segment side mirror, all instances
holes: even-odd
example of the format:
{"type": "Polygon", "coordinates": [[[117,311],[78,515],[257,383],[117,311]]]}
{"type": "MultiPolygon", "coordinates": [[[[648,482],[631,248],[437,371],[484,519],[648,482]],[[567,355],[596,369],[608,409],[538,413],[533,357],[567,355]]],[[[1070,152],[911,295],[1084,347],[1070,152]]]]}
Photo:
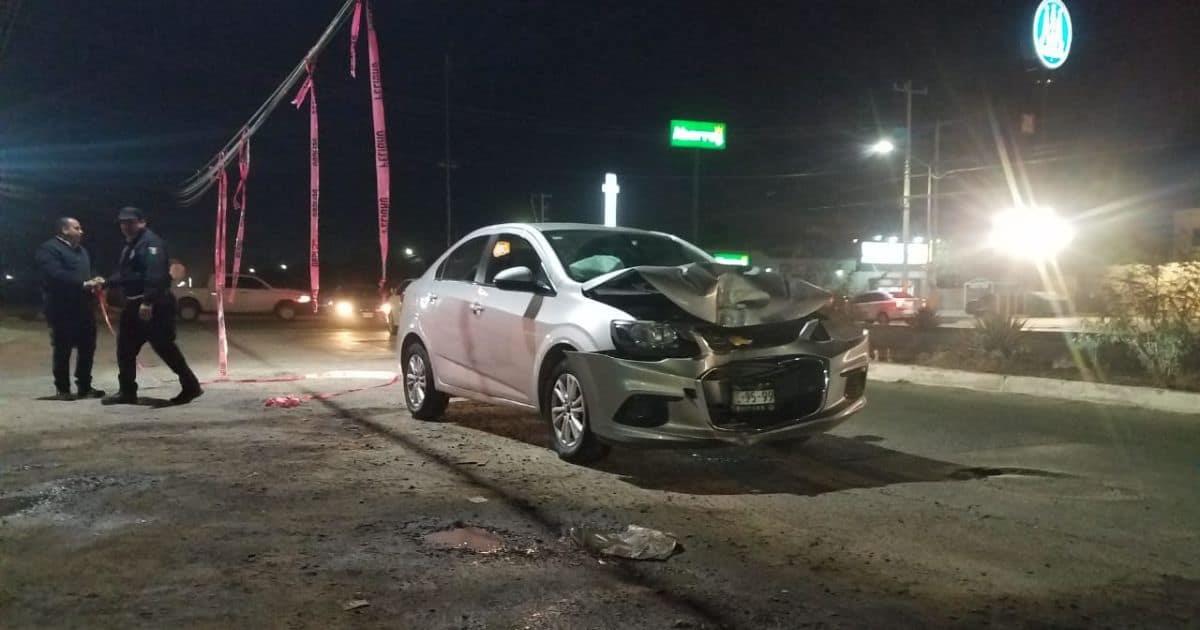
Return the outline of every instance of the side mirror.
{"type": "Polygon", "coordinates": [[[535,280],[531,269],[524,266],[519,266],[503,270],[494,276],[494,283],[497,288],[504,290],[527,292],[543,292],[548,288],[535,280]]]}

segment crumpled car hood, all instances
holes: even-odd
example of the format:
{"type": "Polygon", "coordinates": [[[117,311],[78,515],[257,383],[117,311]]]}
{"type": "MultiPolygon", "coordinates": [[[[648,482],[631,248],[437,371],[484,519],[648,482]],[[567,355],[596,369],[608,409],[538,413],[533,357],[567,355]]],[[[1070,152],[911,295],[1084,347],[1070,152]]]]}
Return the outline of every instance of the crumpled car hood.
{"type": "Polygon", "coordinates": [[[710,323],[725,327],[740,327],[789,321],[807,317],[827,304],[831,294],[813,284],[793,280],[790,284],[778,275],[713,263],[695,263],[678,267],[636,267],[605,274],[584,284],[582,288],[586,292],[617,284],[635,274],[690,315],[710,323]]]}

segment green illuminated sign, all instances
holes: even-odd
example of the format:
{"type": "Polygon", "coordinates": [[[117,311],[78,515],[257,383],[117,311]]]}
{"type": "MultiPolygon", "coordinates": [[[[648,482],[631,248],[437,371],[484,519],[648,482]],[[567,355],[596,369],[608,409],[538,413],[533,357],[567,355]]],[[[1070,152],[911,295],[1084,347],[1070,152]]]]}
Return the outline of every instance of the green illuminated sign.
{"type": "Polygon", "coordinates": [[[726,265],[745,266],[750,266],[750,257],[749,253],[743,252],[731,252],[725,251],[723,252],[713,252],[712,255],[716,262],[726,265]]]}
{"type": "Polygon", "coordinates": [[[671,120],[670,144],[672,147],[717,150],[724,150],[726,142],[726,125],[722,122],[712,122],[681,120],[671,120]]]}

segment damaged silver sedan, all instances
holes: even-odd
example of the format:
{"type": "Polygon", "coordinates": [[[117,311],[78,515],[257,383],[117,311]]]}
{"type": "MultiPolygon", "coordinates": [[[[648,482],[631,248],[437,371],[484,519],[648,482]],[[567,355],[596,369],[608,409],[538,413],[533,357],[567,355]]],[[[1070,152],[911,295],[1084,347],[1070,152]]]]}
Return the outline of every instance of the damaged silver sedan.
{"type": "Polygon", "coordinates": [[[546,422],[553,447],[564,460],[589,462],[604,456],[612,444],[655,446],[754,443],[771,440],[798,440],[828,430],[864,407],[869,344],[863,331],[839,335],[820,313],[829,296],[822,289],[758,270],[719,264],[698,248],[671,235],[630,229],[570,224],[507,224],[481,229],[464,238],[406,290],[399,318],[399,351],[407,407],[416,419],[441,419],[452,396],[537,410],[546,422]]]}

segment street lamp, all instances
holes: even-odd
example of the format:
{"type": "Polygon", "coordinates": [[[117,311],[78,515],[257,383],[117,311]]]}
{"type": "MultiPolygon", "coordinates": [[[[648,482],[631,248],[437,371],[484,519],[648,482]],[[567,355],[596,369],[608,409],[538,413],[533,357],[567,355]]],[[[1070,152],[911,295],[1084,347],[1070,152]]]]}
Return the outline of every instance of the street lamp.
{"type": "Polygon", "coordinates": [[[1010,257],[1037,262],[1041,262],[1053,259],[1071,243],[1075,234],[1075,228],[1070,222],[1055,213],[1053,209],[1045,207],[1020,207],[1003,211],[995,215],[992,220],[992,227],[988,237],[988,245],[997,252],[1010,257]]]}
{"type": "MultiPolygon", "coordinates": [[[[911,195],[910,189],[911,173],[910,163],[915,161],[926,169],[927,188],[926,195],[926,229],[932,235],[932,226],[933,180],[940,177],[934,173],[934,168],[931,164],[911,155],[911,150],[907,150],[905,158],[905,173],[902,200],[902,240],[904,247],[902,269],[902,288],[907,291],[909,287],[909,241],[920,243],[924,240],[911,239],[910,234],[909,212],[911,195]]],[[[895,144],[887,139],[881,139],[869,147],[868,154],[885,157],[895,150],[895,144]]],[[[933,288],[932,275],[932,249],[926,263],[925,293],[930,296],[933,288]]]]}
{"type": "Polygon", "coordinates": [[[882,139],[868,147],[868,153],[874,155],[887,155],[891,153],[895,150],[895,145],[890,139],[882,139]]]}
{"type": "Polygon", "coordinates": [[[415,253],[412,247],[405,247],[403,251],[405,256],[410,258],[414,256],[415,253]]]}
{"type": "Polygon", "coordinates": [[[279,266],[279,269],[285,271],[288,269],[288,265],[286,264],[281,263],[279,266]]]}

